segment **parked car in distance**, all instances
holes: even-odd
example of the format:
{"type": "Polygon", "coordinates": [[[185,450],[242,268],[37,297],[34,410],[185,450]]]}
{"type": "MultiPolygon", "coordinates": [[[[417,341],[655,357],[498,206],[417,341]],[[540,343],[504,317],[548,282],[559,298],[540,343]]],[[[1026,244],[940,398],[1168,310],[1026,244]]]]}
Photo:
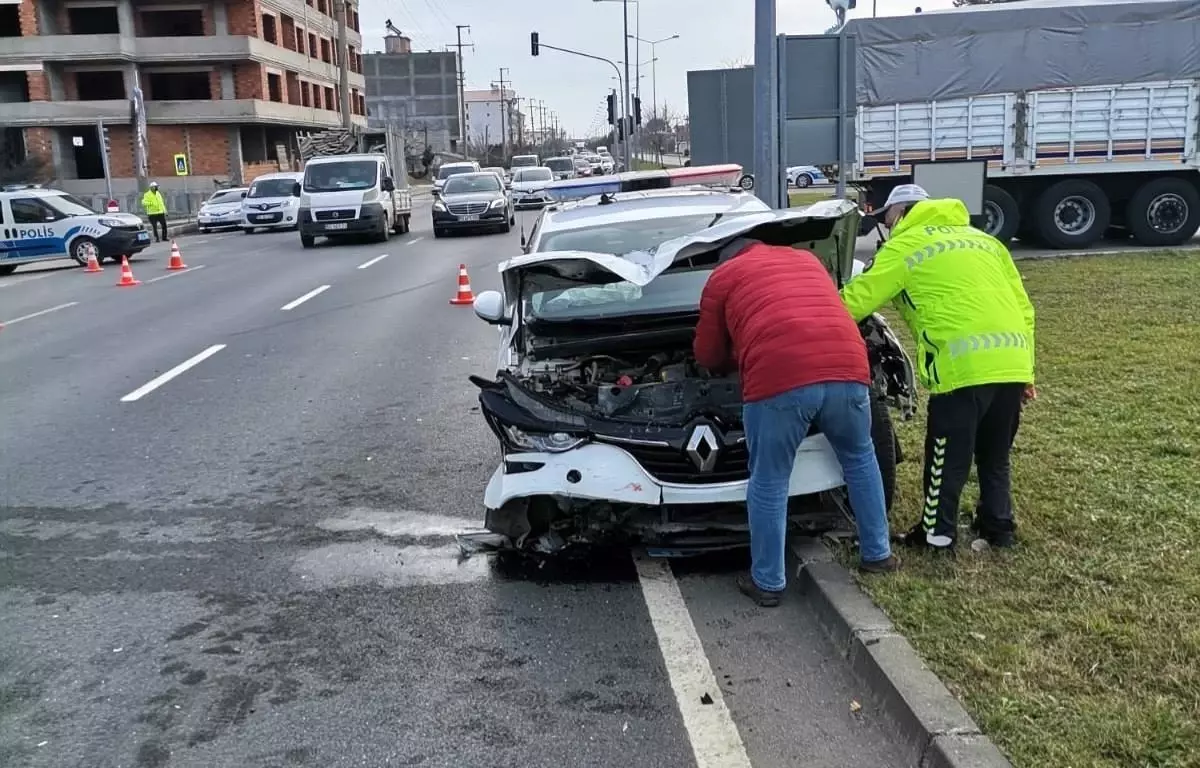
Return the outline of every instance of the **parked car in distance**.
{"type": "Polygon", "coordinates": [[[552,171],[556,180],[566,180],[575,177],[575,166],[573,157],[562,156],[560,157],[553,157],[546,160],[544,165],[552,171]]]}
{"type": "Polygon", "coordinates": [[[296,229],[299,224],[300,183],[303,179],[303,173],[293,172],[284,172],[263,175],[255,179],[251,184],[241,203],[241,227],[246,234],[251,234],[260,229],[296,229]]]}
{"type": "Polygon", "coordinates": [[[582,155],[577,155],[573,158],[574,170],[575,175],[579,177],[585,177],[593,175],[593,166],[586,156],[582,155]]]}
{"type": "Polygon", "coordinates": [[[219,190],[201,205],[197,217],[197,226],[198,232],[203,233],[216,229],[235,228],[242,225],[242,203],[248,192],[247,186],[227,189],[219,190]]]}
{"type": "Polygon", "coordinates": [[[482,172],[490,172],[496,174],[507,187],[510,182],[510,174],[503,167],[493,166],[482,168],[482,172]]]}
{"type": "Polygon", "coordinates": [[[786,173],[789,185],[800,188],[806,188],[816,184],[825,184],[829,181],[818,167],[809,165],[803,165],[788,167],[786,173]]]}

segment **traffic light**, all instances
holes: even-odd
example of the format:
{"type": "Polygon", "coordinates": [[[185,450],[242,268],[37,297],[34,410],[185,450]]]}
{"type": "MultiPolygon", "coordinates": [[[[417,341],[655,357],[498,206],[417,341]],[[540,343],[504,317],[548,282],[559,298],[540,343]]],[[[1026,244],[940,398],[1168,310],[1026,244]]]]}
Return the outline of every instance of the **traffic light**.
{"type": "Polygon", "coordinates": [[[636,125],[642,125],[642,115],[640,98],[635,96],[633,102],[634,121],[636,125]]]}
{"type": "Polygon", "coordinates": [[[616,97],[615,93],[609,93],[607,96],[607,122],[611,125],[616,125],[617,121],[616,112],[616,97]]]}
{"type": "Polygon", "coordinates": [[[101,127],[103,148],[105,153],[110,153],[111,149],[108,126],[101,127]]]}
{"type": "Polygon", "coordinates": [[[539,55],[539,33],[535,32],[531,32],[531,55],[535,57],[539,55]]]}
{"type": "Polygon", "coordinates": [[[625,139],[625,132],[626,120],[622,119],[617,122],[618,140],[623,142],[625,139]]]}

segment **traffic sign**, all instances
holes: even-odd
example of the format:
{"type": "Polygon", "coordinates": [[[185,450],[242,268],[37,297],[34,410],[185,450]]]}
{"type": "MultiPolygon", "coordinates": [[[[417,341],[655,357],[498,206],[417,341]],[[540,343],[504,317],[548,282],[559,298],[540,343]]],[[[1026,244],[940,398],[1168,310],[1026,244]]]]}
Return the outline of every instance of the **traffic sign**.
{"type": "Polygon", "coordinates": [[[187,156],[181,153],[174,155],[175,174],[178,176],[188,176],[189,174],[187,156]]]}

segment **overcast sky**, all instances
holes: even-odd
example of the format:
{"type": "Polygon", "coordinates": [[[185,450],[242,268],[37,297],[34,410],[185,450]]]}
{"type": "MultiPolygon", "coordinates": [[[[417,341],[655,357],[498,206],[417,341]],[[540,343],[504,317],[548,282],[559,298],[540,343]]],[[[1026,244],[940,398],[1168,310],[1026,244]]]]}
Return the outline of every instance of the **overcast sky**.
{"type": "MultiPolygon", "coordinates": [[[[361,0],[362,31],[365,51],[381,50],[385,18],[413,38],[415,50],[440,49],[455,42],[455,24],[471,25],[462,37],[476,46],[464,53],[468,87],[485,88],[500,78],[500,67],[506,67],[505,82],[512,81],[518,96],[541,99],[559,115],[561,125],[573,135],[582,135],[602,124],[605,92],[617,86],[611,66],[546,49],[536,59],[530,55],[529,33],[537,30],[543,42],[611,59],[623,60],[621,2],[584,0],[361,0]]],[[[640,22],[640,37],[652,41],[678,34],[681,38],[657,45],[657,99],[675,113],[687,111],[686,74],[689,70],[718,68],[753,62],[753,0],[642,0],[630,4],[630,33],[636,33],[635,22],[640,22]]],[[[823,0],[778,0],[780,33],[819,34],[834,24],[834,15],[823,0]]],[[[927,10],[952,6],[952,0],[877,0],[879,16],[910,14],[917,5],[927,10]]],[[[642,66],[641,90],[644,116],[650,112],[653,99],[652,66],[642,66]]],[[[851,17],[871,15],[873,0],[860,0],[851,17]]],[[[641,62],[651,60],[650,46],[642,44],[641,62]]],[[[629,57],[635,61],[633,40],[629,57]]]]}

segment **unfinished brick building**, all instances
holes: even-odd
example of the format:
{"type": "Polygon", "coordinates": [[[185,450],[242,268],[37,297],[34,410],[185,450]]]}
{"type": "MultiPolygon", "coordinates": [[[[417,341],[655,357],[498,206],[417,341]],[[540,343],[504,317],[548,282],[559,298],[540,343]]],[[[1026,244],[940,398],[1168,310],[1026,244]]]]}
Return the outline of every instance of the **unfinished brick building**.
{"type": "MultiPolygon", "coordinates": [[[[345,0],[0,0],[0,151],[9,164],[30,153],[52,163],[56,186],[82,195],[103,192],[102,143],[95,124],[101,119],[108,130],[110,167],[118,195],[129,192],[137,185],[135,135],[131,98],[140,87],[144,106],[145,175],[168,188],[212,189],[215,183],[246,183],[256,175],[289,167],[295,162],[296,132],[341,126],[338,3],[345,0]],[[191,175],[185,180],[175,175],[174,155],[188,155],[191,175]]],[[[352,121],[366,125],[358,2],[351,0],[345,4],[352,121]]]]}

